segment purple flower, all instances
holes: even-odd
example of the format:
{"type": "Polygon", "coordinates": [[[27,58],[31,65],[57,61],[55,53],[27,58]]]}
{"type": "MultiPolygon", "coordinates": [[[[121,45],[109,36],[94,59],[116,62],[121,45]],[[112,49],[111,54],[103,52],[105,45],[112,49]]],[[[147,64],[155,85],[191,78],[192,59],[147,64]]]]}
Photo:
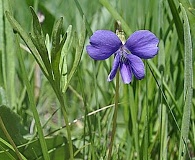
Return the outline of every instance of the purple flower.
{"type": "Polygon", "coordinates": [[[145,71],[144,64],[141,59],[141,58],[145,59],[149,59],[153,57],[157,54],[158,50],[158,46],[159,40],[154,34],[147,30],[140,30],[135,32],[129,37],[125,43],[124,45],[119,38],[114,32],[107,30],[97,30],[90,38],[90,45],[87,46],[86,49],[90,57],[94,59],[95,60],[104,60],[108,58],[113,54],[115,55],[115,56],[111,72],[108,76],[108,81],[112,81],[115,76],[119,67],[120,71],[120,72],[123,82],[127,84],[131,82],[132,78],[132,73],[138,80],[142,79],[145,75],[145,71]]]}

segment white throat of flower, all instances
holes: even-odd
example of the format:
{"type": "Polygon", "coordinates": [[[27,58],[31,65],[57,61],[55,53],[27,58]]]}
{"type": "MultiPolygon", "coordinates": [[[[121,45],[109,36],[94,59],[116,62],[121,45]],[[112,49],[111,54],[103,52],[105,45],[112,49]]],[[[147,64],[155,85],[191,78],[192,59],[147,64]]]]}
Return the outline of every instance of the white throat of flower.
{"type": "Polygon", "coordinates": [[[116,32],[117,37],[118,36],[122,43],[124,45],[126,41],[124,33],[124,31],[122,30],[117,29],[116,32]]]}

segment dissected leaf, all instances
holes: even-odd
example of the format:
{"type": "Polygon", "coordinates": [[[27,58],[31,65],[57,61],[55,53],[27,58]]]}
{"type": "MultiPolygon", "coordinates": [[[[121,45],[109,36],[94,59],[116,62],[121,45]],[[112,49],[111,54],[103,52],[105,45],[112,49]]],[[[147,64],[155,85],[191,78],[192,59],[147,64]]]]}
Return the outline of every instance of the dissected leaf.
{"type": "Polygon", "coordinates": [[[43,62],[44,63],[49,74],[52,75],[52,71],[51,66],[49,59],[49,57],[47,49],[45,42],[45,37],[42,30],[41,26],[39,22],[39,20],[33,8],[31,7],[30,7],[33,18],[33,34],[30,34],[31,39],[33,43],[38,51],[39,55],[40,55],[43,62]]]}
{"type": "Polygon", "coordinates": [[[52,67],[55,80],[59,88],[60,86],[60,66],[61,52],[64,44],[66,40],[67,34],[64,35],[62,39],[61,36],[62,38],[61,31],[62,33],[63,18],[60,19],[55,23],[52,34],[52,42],[51,59],[52,67]]]}

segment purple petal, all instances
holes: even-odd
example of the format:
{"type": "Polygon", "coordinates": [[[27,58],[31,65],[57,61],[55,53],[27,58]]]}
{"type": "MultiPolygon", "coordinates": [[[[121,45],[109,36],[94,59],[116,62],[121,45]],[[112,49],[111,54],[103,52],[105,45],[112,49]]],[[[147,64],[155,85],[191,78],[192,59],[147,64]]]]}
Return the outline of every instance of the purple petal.
{"type": "Polygon", "coordinates": [[[128,61],[129,60],[132,71],[136,78],[140,80],[141,79],[143,79],[145,75],[145,71],[144,64],[140,58],[132,54],[128,54],[127,57],[128,61]]]}
{"type": "Polygon", "coordinates": [[[118,37],[114,32],[107,30],[98,30],[91,36],[90,41],[90,45],[87,46],[86,49],[90,57],[96,60],[102,60],[106,59],[112,55],[114,53],[122,46],[122,43],[118,37]]]}
{"type": "Polygon", "coordinates": [[[120,67],[120,71],[121,77],[123,81],[125,84],[129,84],[131,82],[132,78],[131,67],[130,69],[129,63],[121,63],[120,67]]]}
{"type": "Polygon", "coordinates": [[[158,38],[151,32],[147,30],[140,30],[135,32],[126,40],[125,47],[133,54],[140,57],[140,58],[147,59],[154,57],[157,54],[158,50],[158,46],[157,46],[159,42],[158,38]]]}
{"type": "Polygon", "coordinates": [[[120,56],[119,54],[116,54],[112,67],[112,69],[109,75],[108,74],[108,79],[106,80],[111,81],[112,81],[116,74],[119,66],[120,56]]]}

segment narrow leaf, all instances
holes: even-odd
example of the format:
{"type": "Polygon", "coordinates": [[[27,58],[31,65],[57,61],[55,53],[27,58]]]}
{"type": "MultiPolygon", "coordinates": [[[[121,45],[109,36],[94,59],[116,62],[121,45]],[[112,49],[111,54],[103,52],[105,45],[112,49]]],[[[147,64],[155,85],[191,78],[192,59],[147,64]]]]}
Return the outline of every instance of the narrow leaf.
{"type": "Polygon", "coordinates": [[[178,9],[177,9],[175,4],[173,0],[168,0],[169,5],[170,7],[174,22],[175,22],[177,32],[179,39],[181,42],[182,44],[183,42],[183,37],[182,34],[183,36],[183,31],[181,19],[180,18],[178,9]]]}
{"type": "MultiPolygon", "coordinates": [[[[87,31],[89,35],[90,37],[93,33],[89,24],[86,18],[85,17],[85,22],[87,31]]],[[[84,16],[84,13],[78,1],[79,0],[74,0],[75,3],[78,9],[81,16],[84,16]]]]}
{"type": "Polygon", "coordinates": [[[28,34],[26,33],[20,25],[14,18],[10,13],[11,12],[6,11],[5,14],[6,12],[6,17],[7,17],[15,32],[17,32],[24,41],[31,52],[39,65],[46,77],[48,77],[48,73],[43,62],[40,57],[36,48],[28,34]]]}
{"type": "Polygon", "coordinates": [[[84,46],[85,39],[86,33],[85,22],[85,18],[83,18],[83,22],[81,31],[82,31],[80,36],[79,41],[77,39],[79,38],[76,38],[77,42],[75,43],[77,44],[76,49],[76,53],[74,62],[71,70],[68,76],[68,80],[66,85],[63,90],[65,92],[74,74],[75,73],[80,61],[82,54],[84,46]]]}
{"type": "Polygon", "coordinates": [[[64,45],[62,49],[61,56],[60,64],[61,74],[61,89],[64,94],[65,91],[63,90],[67,83],[67,55],[70,47],[72,43],[71,43],[73,38],[72,35],[72,26],[70,25],[67,30],[66,32],[67,34],[67,38],[64,45]]]}
{"type": "Polygon", "coordinates": [[[6,60],[5,55],[5,40],[3,34],[4,36],[4,21],[3,14],[4,16],[3,7],[3,0],[0,0],[0,63],[1,61],[0,69],[1,73],[0,80],[0,84],[4,84],[5,88],[5,91],[7,87],[6,72],[6,65],[5,58],[6,60]]]}
{"type": "MultiPolygon", "coordinates": [[[[11,160],[16,160],[17,158],[15,154],[13,153],[15,153],[14,149],[8,142],[1,138],[0,139],[0,159],[5,160],[3,159],[8,160],[8,159],[11,160]]],[[[22,160],[28,160],[22,155],[21,153],[22,160]]]]}
{"type": "Polygon", "coordinates": [[[190,125],[190,114],[192,107],[192,102],[193,90],[192,86],[193,74],[192,53],[192,45],[190,29],[188,18],[185,10],[181,3],[180,5],[182,12],[184,23],[183,27],[184,27],[184,69],[184,98],[185,104],[183,109],[183,113],[181,131],[180,141],[179,154],[179,159],[186,159],[185,155],[187,150],[188,152],[187,143],[190,125]]]}
{"type": "Polygon", "coordinates": [[[160,159],[162,160],[166,160],[167,158],[167,144],[168,140],[167,136],[168,138],[167,132],[168,134],[167,130],[168,126],[167,128],[168,124],[167,126],[168,122],[168,119],[166,107],[164,104],[161,106],[161,138],[160,142],[161,140],[160,153],[160,159]]]}
{"type": "Polygon", "coordinates": [[[8,104],[8,99],[7,101],[6,94],[4,88],[0,86],[0,103],[1,105],[5,105],[8,104]]]}
{"type": "Polygon", "coordinates": [[[195,9],[190,7],[189,10],[195,17],[195,9]]]}
{"type": "Polygon", "coordinates": [[[58,53],[59,47],[61,36],[63,22],[63,18],[61,17],[55,24],[53,28],[52,35],[52,46],[51,57],[54,56],[54,55],[57,51],[58,53]]]}

